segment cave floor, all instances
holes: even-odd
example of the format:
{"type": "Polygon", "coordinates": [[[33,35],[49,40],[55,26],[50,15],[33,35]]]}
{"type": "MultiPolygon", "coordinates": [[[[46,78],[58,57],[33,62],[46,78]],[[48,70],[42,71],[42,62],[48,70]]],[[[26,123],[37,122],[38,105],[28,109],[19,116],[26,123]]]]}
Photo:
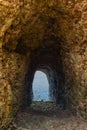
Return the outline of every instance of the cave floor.
{"type": "Polygon", "coordinates": [[[78,117],[73,116],[70,111],[66,110],[59,110],[55,105],[53,102],[46,102],[40,101],[42,102],[33,102],[31,106],[32,107],[28,107],[24,110],[18,113],[18,114],[15,119],[14,123],[12,124],[8,130],[87,130],[87,124],[86,122],[82,120],[78,117]]]}

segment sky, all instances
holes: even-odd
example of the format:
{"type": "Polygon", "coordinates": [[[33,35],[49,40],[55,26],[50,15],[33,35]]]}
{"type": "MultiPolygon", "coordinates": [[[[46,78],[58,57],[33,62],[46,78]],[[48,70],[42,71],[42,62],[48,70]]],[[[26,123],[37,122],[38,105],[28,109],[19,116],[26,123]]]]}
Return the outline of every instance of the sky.
{"type": "Polygon", "coordinates": [[[46,74],[40,71],[36,71],[33,82],[33,101],[41,101],[41,100],[45,101],[49,101],[50,97],[49,96],[49,85],[48,80],[46,74]]]}

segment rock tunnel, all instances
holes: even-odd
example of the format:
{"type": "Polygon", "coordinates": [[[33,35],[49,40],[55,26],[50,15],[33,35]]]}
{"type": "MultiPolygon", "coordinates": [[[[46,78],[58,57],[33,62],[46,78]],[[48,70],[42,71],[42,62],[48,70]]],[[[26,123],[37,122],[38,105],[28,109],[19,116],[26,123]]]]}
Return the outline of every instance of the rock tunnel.
{"type": "Polygon", "coordinates": [[[28,86],[26,90],[27,90],[26,93],[28,94],[26,94],[28,98],[26,101],[27,101],[29,105],[29,99],[31,99],[32,92],[32,82],[30,81],[33,81],[35,72],[38,70],[42,71],[43,72],[47,75],[48,80],[50,89],[50,93],[56,103],[59,102],[61,102],[62,105],[64,102],[64,100],[65,96],[63,99],[63,95],[65,95],[63,86],[64,82],[64,77],[62,65],[61,57],[59,53],[60,53],[59,50],[56,49],[58,48],[52,47],[48,48],[40,48],[33,51],[35,52],[32,52],[31,56],[32,58],[29,69],[27,72],[26,76],[26,80],[25,80],[27,85],[25,86],[28,86]],[[61,101],[56,101],[59,99],[61,101]],[[31,74],[30,72],[31,70],[31,74]],[[31,87],[29,87],[30,85],[31,87]],[[29,94],[30,92],[31,94],[29,94]],[[28,97],[29,96],[31,97],[28,97]]]}
{"type": "Polygon", "coordinates": [[[0,127],[4,127],[10,123],[16,113],[23,107],[29,105],[32,101],[32,84],[35,72],[38,70],[40,70],[46,74],[49,82],[51,95],[52,95],[57,105],[63,108],[68,108],[81,116],[86,119],[87,115],[87,4],[86,0],[58,0],[60,1],[52,0],[46,0],[44,1],[40,0],[34,1],[36,0],[17,0],[13,1],[9,0],[1,0],[0,7],[0,56],[0,111],[0,127]]]}

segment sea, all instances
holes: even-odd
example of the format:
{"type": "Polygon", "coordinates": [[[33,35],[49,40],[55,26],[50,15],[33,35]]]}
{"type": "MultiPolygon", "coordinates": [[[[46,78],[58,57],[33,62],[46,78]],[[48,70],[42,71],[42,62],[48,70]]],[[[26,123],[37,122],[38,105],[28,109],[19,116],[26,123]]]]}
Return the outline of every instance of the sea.
{"type": "Polygon", "coordinates": [[[49,89],[49,85],[48,80],[46,74],[40,71],[36,71],[36,72],[34,76],[33,85],[33,101],[50,101],[49,89]]]}

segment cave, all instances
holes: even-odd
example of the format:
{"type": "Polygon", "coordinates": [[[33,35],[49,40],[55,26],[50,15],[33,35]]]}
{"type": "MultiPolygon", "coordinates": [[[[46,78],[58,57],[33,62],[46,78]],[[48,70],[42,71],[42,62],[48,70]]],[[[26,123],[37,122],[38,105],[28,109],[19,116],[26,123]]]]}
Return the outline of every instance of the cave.
{"type": "Polygon", "coordinates": [[[64,109],[68,109],[76,115],[78,115],[84,119],[87,119],[87,25],[86,27],[87,21],[87,4],[86,0],[76,0],[78,1],[72,0],[73,1],[65,0],[46,0],[44,1],[40,0],[34,1],[23,0],[19,1],[15,0],[16,1],[11,1],[1,0],[0,9],[1,12],[0,17],[0,77],[0,127],[1,129],[7,126],[12,120],[17,113],[23,109],[31,105],[32,101],[32,86],[34,78],[35,72],[39,70],[40,71],[46,74],[49,84],[49,91],[52,98],[55,103],[59,108],[64,109]]]}
{"type": "Polygon", "coordinates": [[[34,50],[35,51],[31,53],[31,57],[32,57],[30,65],[25,77],[25,81],[26,91],[25,93],[26,97],[26,102],[28,106],[30,101],[30,105],[32,101],[32,94],[33,96],[32,87],[33,81],[35,72],[38,70],[44,72],[46,74],[49,84],[50,94],[52,98],[56,104],[57,105],[62,108],[64,108],[66,103],[65,104],[66,100],[65,102],[66,94],[67,94],[64,86],[65,81],[64,76],[63,67],[60,54],[59,48],[55,48],[55,47],[51,46],[53,47],[47,48],[41,48],[34,50]],[[58,49],[58,51],[56,50],[58,49]]]}

